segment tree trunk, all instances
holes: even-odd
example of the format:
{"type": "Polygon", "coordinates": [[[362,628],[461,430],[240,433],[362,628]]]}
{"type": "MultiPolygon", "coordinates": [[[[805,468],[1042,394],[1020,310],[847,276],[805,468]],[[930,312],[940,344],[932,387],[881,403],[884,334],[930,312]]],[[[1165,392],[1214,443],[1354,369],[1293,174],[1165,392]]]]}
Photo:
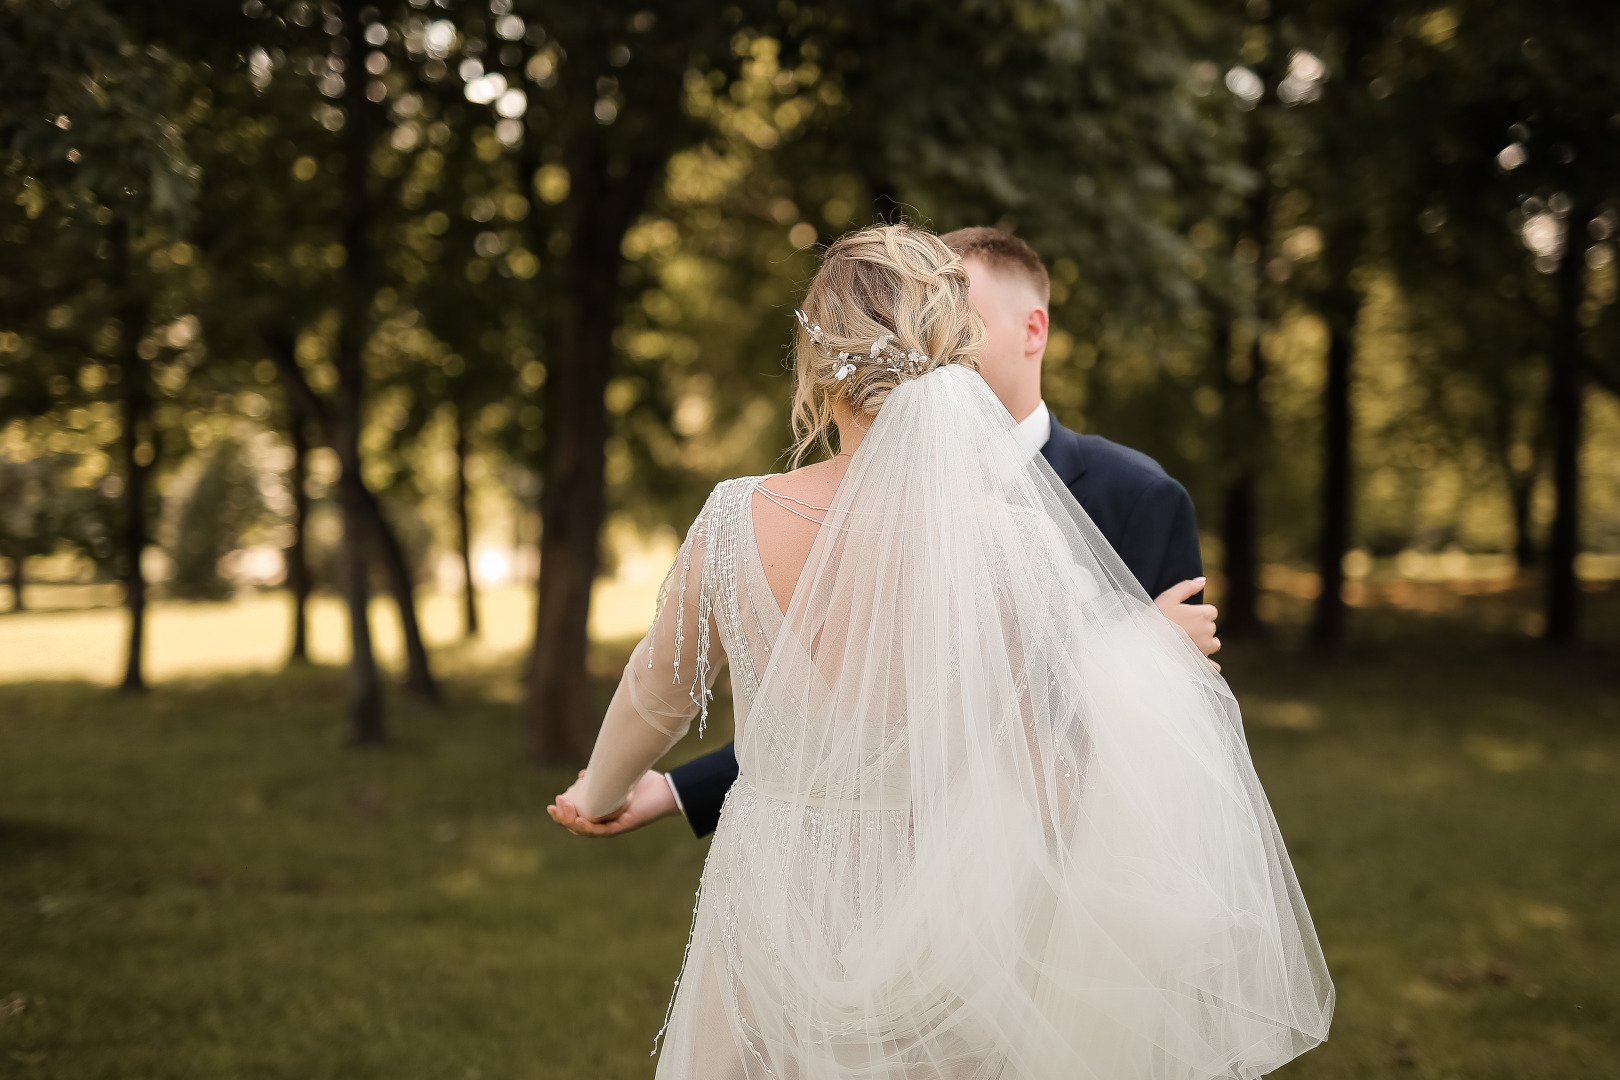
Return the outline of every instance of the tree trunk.
{"type": "Polygon", "coordinates": [[[1258,612],[1260,580],[1258,501],[1260,463],[1265,447],[1265,412],[1259,391],[1264,365],[1261,336],[1265,325],[1257,320],[1248,354],[1234,364],[1231,357],[1222,358],[1224,440],[1229,471],[1223,495],[1221,529],[1225,591],[1222,601],[1222,637],[1231,641],[1256,637],[1265,631],[1258,612]]]}
{"type": "Polygon", "coordinates": [[[359,478],[357,425],[334,422],[334,441],[341,444],[338,451],[342,467],[338,491],[344,519],[343,554],[343,589],[349,613],[351,648],[347,682],[347,741],[354,745],[378,744],[386,741],[380,686],[369,624],[370,520],[365,505],[367,494],[359,478]]]}
{"type": "Polygon", "coordinates": [[[464,576],[464,628],[466,638],[476,637],[479,632],[477,600],[471,556],[471,528],[468,503],[467,462],[467,446],[463,411],[458,409],[456,415],[455,451],[457,466],[455,497],[455,508],[458,524],[459,553],[464,576]]]}
{"type": "Polygon", "coordinates": [[[1532,570],[1536,563],[1536,555],[1531,534],[1531,500],[1533,489],[1533,475],[1523,478],[1509,477],[1511,513],[1514,531],[1514,554],[1516,571],[1522,573],[1532,570]]]}
{"type": "Polygon", "coordinates": [[[351,528],[373,545],[377,557],[383,560],[390,590],[399,613],[407,655],[407,688],[419,699],[433,704],[439,700],[438,685],[432,674],[415,607],[412,577],[401,543],[382,511],[380,503],[361,478],[357,433],[354,446],[346,446],[341,432],[350,424],[357,432],[360,424],[359,405],[350,403],[356,391],[344,383],[345,378],[356,380],[363,392],[363,372],[344,375],[340,367],[340,385],[328,402],[310,388],[296,360],[294,342],[287,334],[273,332],[262,335],[263,344],[277,367],[291,407],[307,416],[318,416],[325,443],[336,452],[346,471],[352,459],[358,487],[353,504],[339,500],[345,515],[345,544],[351,528]],[[351,508],[361,516],[353,520],[348,517],[351,508]]]}
{"type": "Polygon", "coordinates": [[[567,159],[574,190],[569,215],[570,244],[557,369],[548,383],[548,437],[541,503],[542,527],[536,625],[525,710],[532,754],[542,764],[573,764],[584,760],[594,734],[586,662],[590,595],[599,564],[600,531],[604,514],[605,443],[610,429],[603,397],[612,369],[612,349],[624,233],[640,212],[664,158],[650,154],[611,166],[598,127],[577,133],[567,159]]]}
{"type": "Polygon", "coordinates": [[[1565,247],[1558,272],[1559,300],[1552,340],[1552,372],[1548,402],[1548,418],[1553,434],[1553,460],[1556,509],[1549,542],[1546,608],[1546,637],[1553,642],[1572,642],[1578,634],[1578,587],[1574,570],[1579,543],[1579,456],[1581,435],[1582,403],[1579,309],[1585,295],[1584,257],[1584,224],[1589,216],[1583,207],[1575,207],[1567,217],[1565,247]]]}
{"type": "Polygon", "coordinates": [[[1221,389],[1221,441],[1225,447],[1225,477],[1221,491],[1221,569],[1227,584],[1220,598],[1221,636],[1233,641],[1260,634],[1259,596],[1260,586],[1259,531],[1255,518],[1255,486],[1259,483],[1254,460],[1260,455],[1255,442],[1260,402],[1255,388],[1259,382],[1256,366],[1260,363],[1260,326],[1255,324],[1255,339],[1248,356],[1234,359],[1231,350],[1230,313],[1221,312],[1217,317],[1226,323],[1215,335],[1215,369],[1221,389]]]}
{"type": "MultiPolygon", "coordinates": [[[[1245,156],[1259,181],[1247,204],[1246,240],[1254,245],[1255,271],[1252,338],[1246,358],[1236,363],[1226,356],[1220,370],[1223,382],[1223,422],[1229,475],[1223,499],[1222,538],[1226,592],[1223,602],[1222,638],[1236,640],[1258,636],[1265,630],[1259,616],[1258,481],[1266,447],[1266,419],[1260,388],[1265,368],[1263,338],[1271,313],[1269,309],[1268,263],[1273,253],[1269,134],[1261,115],[1263,101],[1248,116],[1245,156]]],[[[1253,66],[1266,88],[1275,85],[1275,64],[1269,57],[1253,66]]]]}
{"type": "Polygon", "coordinates": [[[438,684],[433,675],[421,631],[414,600],[414,582],[410,567],[397,533],[387,519],[378,498],[362,481],[360,485],[364,510],[377,554],[382,560],[390,592],[395,601],[401,623],[407,662],[406,687],[411,696],[424,704],[436,704],[441,700],[438,684]]]}
{"type": "MultiPolygon", "coordinates": [[[[1337,79],[1326,85],[1323,109],[1334,134],[1326,147],[1342,166],[1331,171],[1335,178],[1316,196],[1323,205],[1327,240],[1324,263],[1329,281],[1322,299],[1330,336],[1323,399],[1323,452],[1317,561],[1320,586],[1310,631],[1311,644],[1320,652],[1333,652],[1343,641],[1347,612],[1344,597],[1344,561],[1350,542],[1354,504],[1353,476],[1354,426],[1351,395],[1355,334],[1363,299],[1351,283],[1366,242],[1368,221],[1346,189],[1353,188],[1365,199],[1371,179],[1361,165],[1366,98],[1355,80],[1337,79]]],[[[1375,58],[1387,36],[1388,17],[1379,4],[1350,5],[1337,21],[1336,35],[1342,35],[1345,69],[1359,69],[1375,58]]]]}
{"type": "Polygon", "coordinates": [[[599,535],[604,509],[604,453],[608,424],[603,397],[611,368],[613,305],[619,261],[619,233],[605,219],[606,157],[598,141],[590,139],[572,164],[575,197],[570,218],[571,237],[559,364],[548,383],[552,397],[541,507],[543,520],[536,630],[527,705],[532,754],[544,764],[573,764],[583,761],[589,749],[591,723],[586,664],[588,607],[599,560],[599,535]]]}
{"type": "Polygon", "coordinates": [[[293,500],[292,539],[284,553],[287,585],[293,599],[292,643],[289,655],[289,662],[303,662],[308,660],[307,633],[307,609],[311,586],[307,552],[308,497],[306,492],[307,472],[307,420],[301,408],[289,401],[289,435],[293,452],[289,481],[293,500]]]}
{"type": "Polygon", "coordinates": [[[12,613],[21,612],[26,610],[24,599],[25,579],[25,557],[20,554],[11,558],[10,577],[10,585],[13,597],[12,613]]]}
{"type": "Polygon", "coordinates": [[[1225,554],[1223,569],[1226,581],[1226,590],[1221,607],[1222,619],[1221,636],[1230,640],[1253,638],[1264,631],[1258,613],[1258,573],[1255,475],[1246,467],[1228,485],[1225,493],[1222,541],[1225,554]]]}
{"type": "Polygon", "coordinates": [[[349,616],[351,648],[346,689],[347,740],[353,744],[381,743],[386,739],[378,675],[369,623],[370,557],[375,538],[371,497],[360,474],[358,380],[354,372],[339,366],[339,385],[330,402],[325,402],[309,388],[298,366],[292,341],[282,334],[268,334],[264,343],[276,364],[294,414],[317,415],[326,444],[334,450],[340,462],[339,503],[344,523],[341,562],[341,585],[349,616]]]}
{"type": "Polygon", "coordinates": [[[1535,567],[1536,559],[1531,527],[1531,501],[1535,480],[1538,473],[1542,439],[1538,436],[1532,440],[1530,465],[1522,469],[1516,465],[1514,451],[1515,441],[1514,418],[1519,402],[1518,394],[1508,386],[1505,380],[1494,380],[1492,384],[1496,449],[1507,484],[1511,517],[1513,525],[1515,567],[1518,574],[1525,574],[1535,567]]]}
{"type": "Polygon", "coordinates": [[[342,0],[342,25],[351,55],[344,94],[345,118],[342,239],[347,253],[338,288],[341,318],[334,359],[338,380],[329,417],[328,437],[341,463],[340,498],[344,521],[344,590],[350,617],[351,652],[347,692],[348,741],[352,744],[376,744],[387,740],[379,684],[369,625],[369,577],[372,528],[368,493],[362,477],[359,443],[365,396],[364,350],[371,298],[371,204],[368,193],[371,147],[372,107],[365,97],[365,81],[358,63],[364,28],[361,21],[362,0],[342,0]]]}
{"type": "Polygon", "coordinates": [[[531,756],[548,765],[583,761],[594,734],[586,659],[590,597],[599,562],[600,531],[605,508],[604,473],[608,420],[603,395],[611,373],[624,233],[644,208],[649,190],[673,150],[686,142],[687,117],[681,112],[681,75],[678,65],[665,71],[666,86],[645,91],[652,112],[643,116],[644,133],[631,140],[618,135],[610,153],[608,131],[591,114],[600,78],[611,73],[599,64],[617,24],[604,6],[583,5],[584,21],[558,91],[566,109],[559,121],[570,184],[566,227],[570,245],[561,276],[560,333],[546,385],[546,442],[541,508],[543,521],[535,636],[529,666],[525,719],[531,756]]]}
{"type": "MultiPolygon", "coordinates": [[[[122,542],[124,557],[125,604],[129,613],[129,630],[122,690],[134,692],[145,691],[144,652],[147,595],[142,560],[147,541],[146,500],[147,482],[156,452],[156,437],[152,427],[152,405],[145,362],[137,352],[147,316],[144,303],[132,296],[120,311],[123,337],[119,368],[124,475],[122,542]]],[[[126,234],[117,241],[126,261],[124,288],[131,288],[129,240],[126,234]]]]}
{"type": "Polygon", "coordinates": [[[1336,309],[1329,314],[1330,334],[1327,375],[1323,401],[1324,456],[1322,485],[1321,526],[1318,550],[1318,570],[1321,584],[1311,630],[1312,645],[1321,651],[1331,651],[1340,644],[1344,632],[1343,563],[1348,548],[1352,495],[1351,488],[1352,422],[1350,393],[1353,350],[1354,300],[1352,295],[1333,298],[1330,302],[1336,309]]]}

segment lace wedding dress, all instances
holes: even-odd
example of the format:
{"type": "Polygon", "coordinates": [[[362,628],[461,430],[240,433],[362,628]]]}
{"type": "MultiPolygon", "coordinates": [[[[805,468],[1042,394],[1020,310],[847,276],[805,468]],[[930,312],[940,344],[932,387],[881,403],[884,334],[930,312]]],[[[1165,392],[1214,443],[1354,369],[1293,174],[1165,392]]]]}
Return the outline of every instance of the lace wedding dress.
{"type": "Polygon", "coordinates": [[[1047,465],[1017,449],[1010,418],[975,372],[948,365],[894,389],[855,454],[784,615],[766,582],[754,533],[752,501],[760,476],[721,483],[693,525],[666,583],[656,621],[628,664],[589,765],[583,812],[598,816],[622,804],[635,780],[700,718],[722,661],[731,668],[740,774],[726,801],[705,868],[684,966],[663,1034],[659,1080],[1025,1080],[1176,1080],[1259,1076],[1325,1039],[1334,996],[1307,910],[1247,750],[1234,697],[1192,644],[1159,613],[1047,465]]]}

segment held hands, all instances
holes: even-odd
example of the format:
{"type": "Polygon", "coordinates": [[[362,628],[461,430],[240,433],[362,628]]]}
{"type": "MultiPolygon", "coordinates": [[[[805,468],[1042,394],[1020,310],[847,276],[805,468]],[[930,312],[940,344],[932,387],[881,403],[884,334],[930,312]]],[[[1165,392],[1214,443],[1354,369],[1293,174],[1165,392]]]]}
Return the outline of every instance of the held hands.
{"type": "MultiPolygon", "coordinates": [[[[578,809],[586,771],[581,770],[575,783],[546,808],[550,818],[577,836],[611,837],[635,830],[662,818],[680,813],[665,775],[650,769],[637,781],[623,806],[597,820],[586,818],[578,809]]],[[[1153,602],[1167,618],[1185,632],[1207,658],[1221,647],[1216,631],[1217,610],[1212,604],[1193,605],[1182,602],[1204,588],[1206,578],[1201,577],[1177,583],[1158,597],[1153,602]]],[[[1220,664],[1209,661],[1217,672],[1220,664]]]]}
{"type": "Polygon", "coordinates": [[[554,821],[578,836],[609,837],[632,831],[661,818],[679,813],[673,794],[664,775],[651,769],[644,773],[632,789],[629,799],[622,807],[596,821],[583,816],[577,807],[583,790],[585,771],[581,770],[575,783],[547,807],[547,812],[554,821]]]}
{"type": "MultiPolygon", "coordinates": [[[[1181,582],[1168,589],[1155,599],[1154,603],[1166,617],[1185,632],[1206,657],[1219,650],[1221,645],[1216,633],[1217,608],[1210,604],[1193,605],[1182,602],[1203,589],[1206,580],[1203,576],[1181,582]]],[[[1220,664],[1210,661],[1216,671],[1220,671],[1220,664]]]]}

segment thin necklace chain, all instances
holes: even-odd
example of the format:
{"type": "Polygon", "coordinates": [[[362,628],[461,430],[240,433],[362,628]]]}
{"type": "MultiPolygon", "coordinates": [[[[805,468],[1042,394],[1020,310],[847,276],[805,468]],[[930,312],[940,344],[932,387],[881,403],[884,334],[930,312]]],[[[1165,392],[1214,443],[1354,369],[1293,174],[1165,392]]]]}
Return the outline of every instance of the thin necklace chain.
{"type": "MultiPolygon", "coordinates": [[[[830,512],[831,507],[812,504],[789,495],[772,492],[761,483],[756,489],[768,499],[783,509],[800,517],[818,524],[822,524],[822,519],[815,518],[801,512],[786,504],[790,502],[814,511],[818,511],[824,514],[830,512]]],[[[836,454],[831,460],[853,456],[850,452],[836,454]]]]}
{"type": "Polygon", "coordinates": [[[831,507],[822,507],[798,500],[790,496],[779,495],[760,485],[757,490],[769,500],[788,512],[807,520],[818,524],[822,524],[822,519],[816,518],[790,506],[788,502],[796,503],[809,509],[825,512],[830,511],[831,507]]]}
{"type": "Polygon", "coordinates": [[[762,485],[760,489],[770,498],[774,500],[786,500],[808,509],[825,512],[830,511],[831,507],[812,504],[783,493],[771,492],[762,485]]]}

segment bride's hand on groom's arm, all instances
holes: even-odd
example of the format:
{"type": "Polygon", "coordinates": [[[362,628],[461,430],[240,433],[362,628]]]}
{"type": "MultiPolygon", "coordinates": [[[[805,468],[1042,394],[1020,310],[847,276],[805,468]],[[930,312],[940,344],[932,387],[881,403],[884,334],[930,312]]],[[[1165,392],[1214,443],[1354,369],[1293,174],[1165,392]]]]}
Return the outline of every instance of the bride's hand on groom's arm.
{"type": "Polygon", "coordinates": [[[679,811],[665,775],[649,769],[635,784],[626,803],[618,809],[598,820],[587,819],[578,809],[586,773],[582,769],[575,784],[548,806],[546,810],[553,820],[576,835],[596,837],[613,836],[628,832],[679,811]]]}
{"type": "MultiPolygon", "coordinates": [[[[1168,589],[1155,599],[1154,603],[1167,618],[1183,630],[1206,657],[1219,650],[1220,642],[1216,634],[1217,608],[1208,604],[1188,604],[1183,602],[1205,588],[1206,578],[1200,577],[1181,582],[1168,589]]],[[[1216,671],[1220,671],[1220,664],[1210,661],[1216,671]]]]}

